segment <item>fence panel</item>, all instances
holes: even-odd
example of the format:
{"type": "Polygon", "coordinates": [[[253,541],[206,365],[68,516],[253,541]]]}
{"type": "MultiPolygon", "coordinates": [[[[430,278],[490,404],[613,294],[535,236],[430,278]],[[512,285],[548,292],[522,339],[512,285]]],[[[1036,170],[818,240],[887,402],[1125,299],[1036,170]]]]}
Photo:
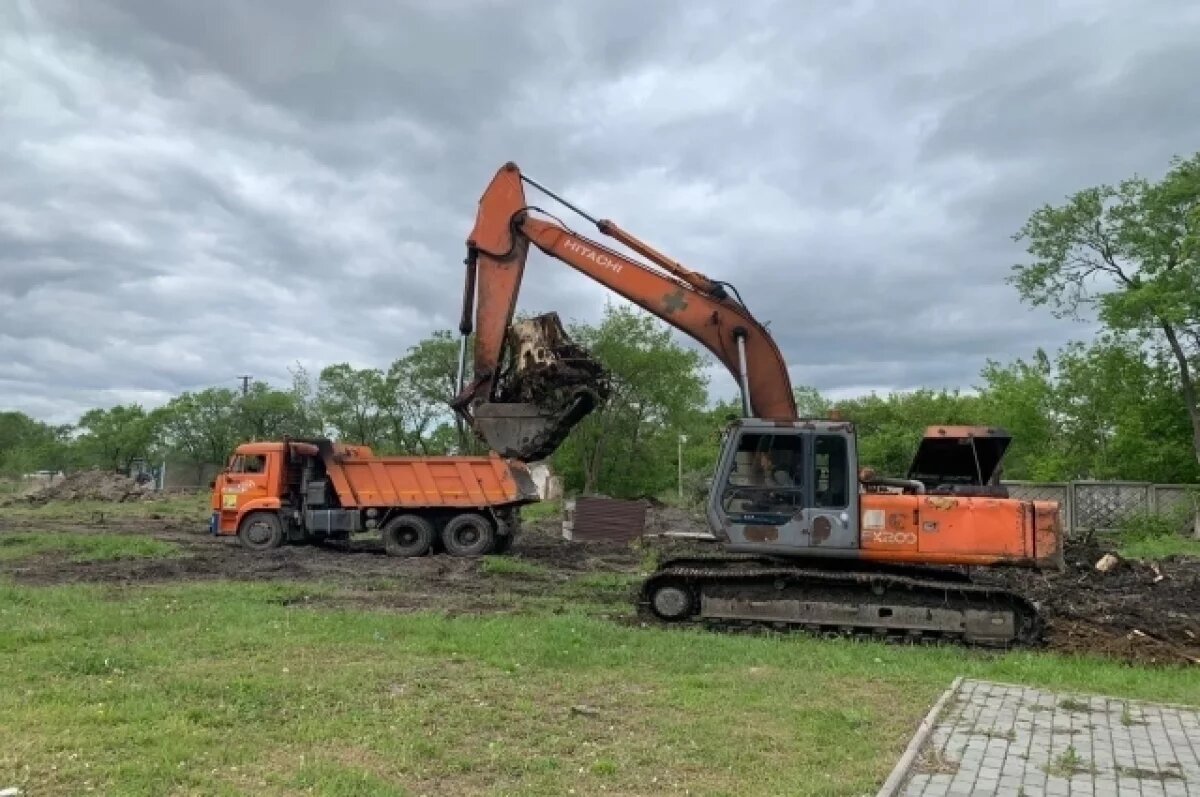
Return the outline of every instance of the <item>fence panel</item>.
{"type": "Polygon", "coordinates": [[[1200,485],[1174,484],[1157,484],[1123,481],[1101,482],[1095,481],[1057,482],[1005,481],[1010,497],[1024,500],[1047,500],[1059,502],[1062,525],[1071,537],[1090,531],[1108,532],[1119,529],[1124,521],[1141,513],[1153,513],[1173,519],[1179,518],[1180,532],[1190,534],[1194,527],[1195,512],[1200,511],[1200,485]]]}
{"type": "Polygon", "coordinates": [[[1152,485],[1152,508],[1155,513],[1173,520],[1178,520],[1181,532],[1191,532],[1194,528],[1194,516],[1200,506],[1200,488],[1196,485],[1170,484],[1172,485],[1152,485]]]}
{"type": "Polygon", "coordinates": [[[1072,483],[1073,531],[1112,531],[1118,529],[1126,519],[1151,511],[1151,485],[1147,483],[1131,482],[1080,482],[1072,483]]]}

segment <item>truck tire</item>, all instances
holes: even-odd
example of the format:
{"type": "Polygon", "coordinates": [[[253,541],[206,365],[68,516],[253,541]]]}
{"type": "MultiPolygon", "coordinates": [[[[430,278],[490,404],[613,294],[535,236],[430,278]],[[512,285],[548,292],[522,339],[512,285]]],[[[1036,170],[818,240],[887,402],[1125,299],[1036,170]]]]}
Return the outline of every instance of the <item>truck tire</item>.
{"type": "Polygon", "coordinates": [[[268,511],[251,512],[244,518],[239,526],[237,537],[242,546],[257,551],[263,551],[280,547],[284,541],[284,536],[282,523],[277,513],[268,511]]]}
{"type": "Polygon", "coordinates": [[[495,536],[494,553],[499,554],[505,553],[510,550],[516,534],[510,533],[495,536]]]}
{"type": "Polygon", "coordinates": [[[481,515],[473,513],[465,513],[453,517],[443,529],[441,536],[446,552],[455,556],[469,557],[480,556],[491,552],[495,545],[496,533],[491,521],[481,515]]]}
{"type": "Polygon", "coordinates": [[[410,557],[421,556],[429,552],[435,537],[435,532],[431,523],[425,518],[412,514],[404,514],[389,520],[382,529],[382,537],[386,553],[393,556],[410,557]]]}

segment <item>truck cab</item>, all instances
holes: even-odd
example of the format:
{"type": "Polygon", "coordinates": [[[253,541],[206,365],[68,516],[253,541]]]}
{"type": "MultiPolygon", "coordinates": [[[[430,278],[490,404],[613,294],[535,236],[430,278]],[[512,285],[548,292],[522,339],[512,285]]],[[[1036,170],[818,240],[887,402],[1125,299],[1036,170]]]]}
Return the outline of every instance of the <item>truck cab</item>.
{"type": "Polygon", "coordinates": [[[217,476],[213,486],[211,531],[215,534],[236,534],[241,520],[247,513],[261,510],[278,512],[282,507],[289,494],[289,483],[299,484],[299,474],[294,472],[289,476],[288,458],[289,448],[296,454],[313,456],[317,454],[317,448],[309,444],[278,442],[255,442],[238,445],[226,466],[217,476]],[[295,451],[299,446],[312,451],[295,451]]]}

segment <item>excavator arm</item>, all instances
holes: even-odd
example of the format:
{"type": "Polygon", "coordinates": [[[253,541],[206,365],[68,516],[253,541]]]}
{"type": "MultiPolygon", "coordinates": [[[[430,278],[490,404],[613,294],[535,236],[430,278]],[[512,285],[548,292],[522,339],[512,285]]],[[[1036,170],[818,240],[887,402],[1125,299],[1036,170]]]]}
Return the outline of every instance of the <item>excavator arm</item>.
{"type": "Polygon", "coordinates": [[[465,339],[474,330],[474,378],[453,401],[454,406],[492,447],[510,456],[529,460],[547,455],[591,406],[560,409],[498,402],[495,393],[530,244],[647,310],[704,345],[733,375],[740,386],[744,415],[791,421],[797,414],[786,364],[771,335],[721,283],[684,267],[608,221],[596,220],[522,175],[515,164],[508,163],[498,171],[480,200],[476,221],[468,243],[467,269],[460,329],[464,337],[459,373],[465,365],[465,339]],[[640,262],[570,230],[565,225],[533,215],[541,210],[526,203],[524,184],[537,187],[594,223],[598,230],[641,255],[654,265],[640,262]]]}

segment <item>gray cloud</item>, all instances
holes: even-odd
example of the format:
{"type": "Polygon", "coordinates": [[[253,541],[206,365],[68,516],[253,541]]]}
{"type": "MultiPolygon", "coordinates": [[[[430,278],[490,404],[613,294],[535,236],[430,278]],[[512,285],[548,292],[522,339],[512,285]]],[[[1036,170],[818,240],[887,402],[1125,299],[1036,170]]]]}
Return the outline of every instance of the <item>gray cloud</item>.
{"type": "MultiPolygon", "coordinates": [[[[159,403],[180,389],[233,384],[241,372],[284,385],[295,362],[313,369],[337,360],[382,366],[434,329],[455,327],[463,246],[477,198],[496,167],[507,160],[702,271],[733,282],[778,338],[796,380],[841,395],[868,389],[972,386],[986,359],[1025,356],[1088,331],[1022,307],[1004,278],[1022,253],[1010,237],[1034,207],[1089,184],[1163,171],[1170,157],[1196,148],[1200,101],[1188,82],[1200,67],[1200,13],[1190,3],[1064,2],[1027,5],[863,2],[818,6],[781,2],[561,3],[448,0],[444,2],[37,2],[0,5],[0,405],[63,422],[94,404],[159,403]]],[[[545,257],[532,257],[521,306],[593,322],[607,297],[602,289],[545,257]]],[[[713,392],[728,395],[734,383],[714,369],[713,392]]]]}

